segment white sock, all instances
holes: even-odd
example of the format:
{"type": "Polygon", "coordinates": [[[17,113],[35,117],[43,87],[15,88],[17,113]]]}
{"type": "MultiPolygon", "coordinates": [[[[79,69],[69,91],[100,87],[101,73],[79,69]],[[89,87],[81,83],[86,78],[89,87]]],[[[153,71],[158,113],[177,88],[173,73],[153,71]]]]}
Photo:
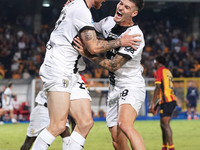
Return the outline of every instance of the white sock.
{"type": "Polygon", "coordinates": [[[32,150],[47,150],[48,148],[55,139],[55,137],[45,128],[38,136],[35,141],[34,146],[33,144],[32,150]]]}
{"type": "Polygon", "coordinates": [[[70,138],[70,136],[62,138],[63,143],[62,146],[62,150],[68,150],[69,146],[70,138]]]}
{"type": "Polygon", "coordinates": [[[86,139],[79,134],[78,132],[74,131],[73,131],[71,135],[71,139],[69,143],[69,149],[72,150],[82,150],[84,146],[86,139]]]}

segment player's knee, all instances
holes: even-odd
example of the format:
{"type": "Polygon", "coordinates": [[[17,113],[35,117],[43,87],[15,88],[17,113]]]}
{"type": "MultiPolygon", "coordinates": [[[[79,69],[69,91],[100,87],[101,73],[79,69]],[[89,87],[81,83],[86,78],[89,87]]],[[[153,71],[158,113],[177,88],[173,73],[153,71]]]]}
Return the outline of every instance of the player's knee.
{"type": "Polygon", "coordinates": [[[50,132],[53,133],[58,134],[58,135],[63,132],[65,131],[66,127],[64,123],[57,123],[55,124],[50,126],[50,132]]]}
{"type": "Polygon", "coordinates": [[[115,150],[119,150],[128,149],[127,144],[124,143],[118,140],[112,142],[113,146],[115,149],[115,150]]]}
{"type": "Polygon", "coordinates": [[[87,117],[86,115],[85,117],[81,119],[77,119],[77,124],[78,128],[87,129],[88,129],[88,130],[92,128],[94,124],[93,118],[90,116],[87,117]]]}
{"type": "Polygon", "coordinates": [[[165,129],[166,128],[170,125],[166,122],[161,122],[160,127],[161,125],[161,128],[165,129]]]}
{"type": "Polygon", "coordinates": [[[118,124],[120,129],[127,135],[128,135],[131,129],[132,127],[133,129],[133,125],[130,126],[129,124],[123,122],[119,122],[118,124]]]}
{"type": "Polygon", "coordinates": [[[119,143],[116,141],[112,141],[113,146],[115,149],[116,150],[120,149],[119,148],[119,143]]]}
{"type": "Polygon", "coordinates": [[[83,124],[82,123],[82,127],[88,129],[89,130],[93,127],[94,123],[93,119],[92,118],[90,119],[85,120],[83,124]]]}

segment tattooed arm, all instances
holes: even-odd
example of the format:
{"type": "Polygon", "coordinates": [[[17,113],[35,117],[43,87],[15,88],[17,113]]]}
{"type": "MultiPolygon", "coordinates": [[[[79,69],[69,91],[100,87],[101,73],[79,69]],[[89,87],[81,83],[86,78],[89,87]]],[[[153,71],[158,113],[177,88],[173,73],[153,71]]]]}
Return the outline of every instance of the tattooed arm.
{"type": "Polygon", "coordinates": [[[74,44],[74,48],[78,50],[81,55],[87,58],[95,63],[99,65],[103,68],[109,70],[107,71],[115,72],[117,70],[126,63],[129,59],[128,57],[123,56],[116,54],[114,58],[112,60],[105,58],[103,58],[94,54],[93,55],[89,52],[88,51],[86,48],[85,50],[86,46],[85,48],[82,42],[81,42],[79,38],[75,38],[74,40],[75,46],[74,44]]]}
{"type": "Polygon", "coordinates": [[[114,58],[112,60],[104,58],[102,58],[98,56],[94,55],[88,58],[89,59],[99,65],[103,68],[108,70],[109,71],[114,72],[123,66],[129,59],[129,58],[116,54],[114,58]]]}
{"type": "Polygon", "coordinates": [[[84,30],[84,31],[80,33],[80,37],[86,48],[91,54],[104,53],[112,49],[122,46],[129,46],[136,50],[138,48],[134,47],[139,45],[138,41],[139,42],[142,41],[138,39],[134,39],[134,37],[139,36],[141,36],[138,34],[132,35],[128,35],[129,32],[128,32],[123,36],[119,39],[108,41],[102,40],[98,40],[96,34],[94,30],[84,30]]]}

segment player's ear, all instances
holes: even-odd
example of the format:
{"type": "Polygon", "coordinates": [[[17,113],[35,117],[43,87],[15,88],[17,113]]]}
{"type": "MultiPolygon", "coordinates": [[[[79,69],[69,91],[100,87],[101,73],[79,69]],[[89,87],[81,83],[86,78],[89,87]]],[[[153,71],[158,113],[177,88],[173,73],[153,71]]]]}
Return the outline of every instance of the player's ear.
{"type": "Polygon", "coordinates": [[[138,12],[139,11],[134,11],[131,16],[132,18],[136,16],[137,16],[138,12]]]}

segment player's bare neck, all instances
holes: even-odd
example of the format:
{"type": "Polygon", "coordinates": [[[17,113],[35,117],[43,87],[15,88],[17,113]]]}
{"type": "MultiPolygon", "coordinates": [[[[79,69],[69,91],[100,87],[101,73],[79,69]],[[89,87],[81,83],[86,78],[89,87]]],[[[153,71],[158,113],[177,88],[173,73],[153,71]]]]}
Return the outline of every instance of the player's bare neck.
{"type": "Polygon", "coordinates": [[[91,9],[92,6],[94,2],[94,0],[84,0],[88,8],[91,9]]]}
{"type": "Polygon", "coordinates": [[[121,22],[117,23],[118,25],[126,27],[130,27],[134,25],[134,22],[130,21],[132,22],[121,22]]]}

